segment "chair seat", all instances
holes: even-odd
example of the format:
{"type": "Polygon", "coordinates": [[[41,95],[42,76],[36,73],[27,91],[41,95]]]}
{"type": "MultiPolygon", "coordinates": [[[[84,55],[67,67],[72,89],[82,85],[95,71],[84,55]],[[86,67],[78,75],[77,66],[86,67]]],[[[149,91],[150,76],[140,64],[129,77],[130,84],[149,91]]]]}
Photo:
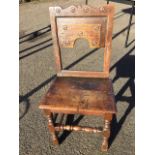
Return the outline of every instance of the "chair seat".
{"type": "Polygon", "coordinates": [[[65,77],[57,77],[51,86],[47,93],[42,100],[39,107],[40,109],[49,110],[53,112],[57,112],[79,114],[87,114],[102,115],[108,112],[109,113],[116,113],[116,108],[113,91],[111,79],[91,78],[85,78],[65,77]]]}

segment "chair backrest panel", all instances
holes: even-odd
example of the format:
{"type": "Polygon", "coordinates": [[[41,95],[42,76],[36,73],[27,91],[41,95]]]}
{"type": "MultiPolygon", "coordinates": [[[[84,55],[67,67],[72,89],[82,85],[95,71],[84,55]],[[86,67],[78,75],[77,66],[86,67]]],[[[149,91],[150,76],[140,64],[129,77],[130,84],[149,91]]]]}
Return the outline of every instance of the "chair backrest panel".
{"type": "Polygon", "coordinates": [[[80,17],[75,17],[77,18],[70,17],[72,18],[57,18],[58,31],[58,35],[60,46],[64,48],[73,48],[75,43],[76,39],[83,38],[87,39],[87,40],[89,43],[90,48],[95,48],[104,47],[105,43],[106,23],[106,21],[105,17],[84,17],[86,18],[80,17]]]}
{"type": "Polygon", "coordinates": [[[60,7],[49,7],[51,22],[52,33],[54,44],[54,53],[56,61],[56,65],[58,74],[56,75],[61,76],[68,76],[95,77],[109,77],[110,58],[111,54],[112,31],[113,19],[114,10],[114,6],[110,4],[98,8],[94,8],[90,6],[86,5],[71,6],[67,8],[63,9],[60,7]],[[62,65],[60,47],[65,48],[73,48],[74,46],[75,41],[80,38],[83,38],[87,40],[89,44],[90,48],[95,48],[104,47],[104,53],[103,68],[104,68],[103,72],[87,72],[87,73],[83,71],[68,71],[62,70],[62,65]]]}

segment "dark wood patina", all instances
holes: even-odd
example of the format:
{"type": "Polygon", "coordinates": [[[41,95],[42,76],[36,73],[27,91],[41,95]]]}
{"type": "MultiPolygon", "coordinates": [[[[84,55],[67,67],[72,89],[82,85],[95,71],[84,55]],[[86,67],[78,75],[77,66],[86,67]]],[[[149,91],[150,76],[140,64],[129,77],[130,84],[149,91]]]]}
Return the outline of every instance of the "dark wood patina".
{"type": "Polygon", "coordinates": [[[108,147],[108,140],[110,136],[110,123],[114,114],[116,114],[116,107],[114,97],[113,89],[111,80],[109,78],[109,72],[111,52],[112,38],[113,17],[114,11],[114,6],[110,4],[98,8],[94,8],[87,5],[77,6],[71,6],[67,8],[63,9],[60,7],[49,7],[51,21],[52,33],[54,44],[54,54],[56,62],[57,76],[55,80],[48,91],[45,95],[40,103],[39,108],[43,110],[45,114],[48,119],[48,126],[51,133],[54,144],[58,144],[58,139],[55,133],[57,131],[68,130],[79,131],[83,131],[103,134],[103,140],[101,148],[102,151],[107,151],[108,147]],[[87,38],[90,48],[96,48],[103,47],[104,49],[103,72],[73,71],[63,70],[62,67],[61,54],[60,47],[67,48],[73,48],[75,41],[80,38],[87,38]],[[53,118],[53,113],[70,114],[93,115],[104,117],[103,130],[100,130],[96,128],[85,127],[66,125],[61,124],[62,120],[58,125],[54,125],[53,118]]]}

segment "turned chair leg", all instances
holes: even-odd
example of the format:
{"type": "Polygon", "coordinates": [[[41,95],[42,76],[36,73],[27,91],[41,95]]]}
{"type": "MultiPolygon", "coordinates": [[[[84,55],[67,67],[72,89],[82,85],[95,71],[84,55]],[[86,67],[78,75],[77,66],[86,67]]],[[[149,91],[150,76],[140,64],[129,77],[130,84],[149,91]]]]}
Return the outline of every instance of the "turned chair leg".
{"type": "Polygon", "coordinates": [[[107,114],[109,115],[105,115],[104,118],[103,134],[103,139],[102,143],[101,150],[102,151],[106,152],[108,149],[108,143],[109,145],[108,141],[110,136],[110,125],[112,118],[112,114],[107,114]]]}
{"type": "Polygon", "coordinates": [[[55,130],[53,120],[53,115],[51,112],[48,116],[47,114],[48,123],[48,127],[50,132],[52,136],[52,138],[53,144],[58,145],[59,144],[57,136],[55,130]]]}

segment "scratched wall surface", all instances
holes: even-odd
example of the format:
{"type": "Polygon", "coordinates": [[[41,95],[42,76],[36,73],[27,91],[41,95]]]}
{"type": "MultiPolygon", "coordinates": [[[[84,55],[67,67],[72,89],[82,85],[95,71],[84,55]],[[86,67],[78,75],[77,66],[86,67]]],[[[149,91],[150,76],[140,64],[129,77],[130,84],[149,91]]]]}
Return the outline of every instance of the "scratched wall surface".
{"type": "MultiPolygon", "coordinates": [[[[74,1],[70,0],[65,1],[59,0],[53,0],[50,2],[37,2],[27,3],[20,5],[20,31],[19,29],[20,37],[19,43],[20,47],[19,51],[20,77],[20,88],[19,92],[20,96],[19,108],[20,116],[20,136],[19,140],[20,142],[19,150],[21,155],[80,155],[98,155],[103,154],[100,149],[102,138],[101,134],[91,134],[83,132],[74,132],[63,134],[59,134],[61,145],[58,147],[53,146],[50,135],[47,128],[47,123],[41,112],[38,108],[38,103],[43,95],[48,89],[54,78],[55,72],[54,66],[53,47],[49,18],[49,12],[48,8],[51,4],[55,5],[68,6],[74,4],[83,4],[87,1],[83,0],[74,1]]],[[[125,41],[127,32],[131,6],[128,5],[115,3],[116,9],[114,19],[114,24],[111,69],[110,76],[113,81],[115,96],[116,94],[117,108],[118,112],[117,117],[113,122],[113,126],[111,144],[108,154],[111,155],[134,155],[134,73],[134,15],[133,16],[128,43],[125,48],[125,41]]],[[[83,39],[76,42],[76,47],[74,51],[71,49],[62,49],[63,61],[63,67],[68,67],[69,70],[102,70],[103,49],[91,49],[85,39],[83,39]]],[[[103,121],[101,117],[84,116],[74,115],[76,116],[69,115],[64,118],[63,122],[71,123],[88,126],[102,127],[103,121]]],[[[88,4],[95,6],[99,6],[106,3],[104,0],[88,0],[88,4]]],[[[58,115],[57,120],[60,119],[58,115]]]]}

